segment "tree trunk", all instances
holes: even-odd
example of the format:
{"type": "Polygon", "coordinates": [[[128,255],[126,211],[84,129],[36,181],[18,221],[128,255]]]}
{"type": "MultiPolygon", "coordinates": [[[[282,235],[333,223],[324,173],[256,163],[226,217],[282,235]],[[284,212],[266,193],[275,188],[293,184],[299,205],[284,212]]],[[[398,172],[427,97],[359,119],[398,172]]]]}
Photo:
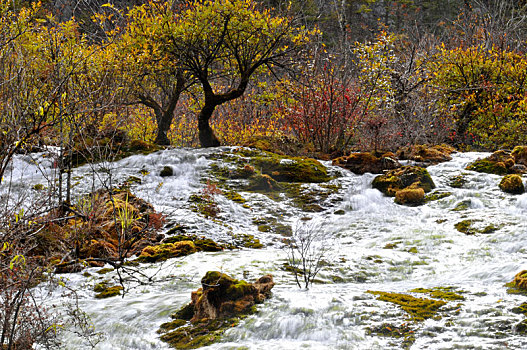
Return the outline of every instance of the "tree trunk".
{"type": "Polygon", "coordinates": [[[210,126],[209,121],[215,109],[216,105],[211,105],[206,102],[205,105],[200,112],[198,116],[198,124],[199,138],[201,147],[216,147],[221,145],[210,126]]]}
{"type": "Polygon", "coordinates": [[[161,113],[161,116],[157,118],[157,135],[155,141],[155,143],[162,146],[166,146],[170,145],[170,142],[167,136],[167,132],[169,131],[172,121],[173,117],[173,110],[172,113],[161,113]]]}

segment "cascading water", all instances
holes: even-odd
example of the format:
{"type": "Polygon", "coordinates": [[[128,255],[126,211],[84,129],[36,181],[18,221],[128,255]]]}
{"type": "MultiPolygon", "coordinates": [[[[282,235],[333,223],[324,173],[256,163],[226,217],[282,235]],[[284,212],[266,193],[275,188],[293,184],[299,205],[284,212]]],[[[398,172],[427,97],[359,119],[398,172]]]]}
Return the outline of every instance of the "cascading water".
{"type": "MultiPolygon", "coordinates": [[[[101,277],[88,268],[91,277],[83,273],[63,275],[67,286],[77,290],[80,308],[90,316],[95,330],[104,336],[96,349],[169,349],[156,332],[161,323],[169,321],[169,315],[190,301],[190,292],[199,288],[200,278],[209,270],[220,270],[236,278],[253,280],[266,273],[273,273],[276,283],[272,298],[259,307],[258,312],[226,332],[221,342],[211,345],[210,349],[400,349],[402,340],[370,334],[366,331],[385,323],[402,325],[408,315],[396,305],[378,300],[368,290],[403,293],[415,288],[454,287],[465,299],[447,303],[440,312],[441,318],[431,318],[415,325],[415,342],[412,349],[482,349],[527,348],[527,339],[514,332],[514,325],[525,318],[510,310],[525,301],[523,296],[507,294],[504,284],[525,267],[527,235],[524,216],[527,211],[527,195],[514,196],[501,192],[497,187],[500,177],[463,170],[468,163],[487,154],[479,153],[463,153],[452,155],[454,160],[427,168],[440,192],[450,192],[448,196],[419,207],[400,206],[371,187],[372,174],[358,176],[325,163],[336,178],[330,182],[340,188],[320,204],[325,211],[306,214],[287,199],[273,200],[259,193],[239,192],[247,201],[244,206],[219,195],[217,199],[221,212],[218,220],[207,219],[192,211],[188,198],[203,187],[202,179],[211,178],[207,171],[216,154],[229,148],[202,150],[175,149],[162,151],[146,156],[134,156],[102,166],[110,168],[114,183],[122,182],[130,176],[140,177],[142,183],[132,186],[132,191],[167,215],[168,221],[184,225],[188,232],[228,243],[237,234],[251,234],[259,238],[266,247],[259,250],[246,249],[211,253],[198,253],[182,258],[174,258],[162,264],[143,264],[142,273],[156,276],[153,283],[131,285],[124,298],[94,299],[93,285],[103,279],[111,279],[113,272],[101,277]],[[308,291],[298,289],[291,273],[281,268],[287,259],[280,234],[260,232],[253,219],[273,217],[281,224],[293,225],[305,216],[321,223],[332,247],[327,256],[328,262],[308,291]],[[486,227],[493,227],[492,233],[468,235],[459,232],[454,225],[468,219],[482,233],[486,227]],[[461,189],[449,185],[453,178],[462,174],[467,182],[461,189]],[[172,177],[159,177],[159,170],[168,165],[176,171],[172,177]]],[[[10,175],[16,185],[10,191],[19,191],[45,181],[46,176],[52,169],[52,164],[43,157],[39,171],[33,159],[20,157],[15,160],[10,175]]],[[[103,176],[94,178],[88,165],[75,170],[76,193],[85,193],[108,179],[103,176]]],[[[81,349],[87,347],[83,339],[64,331],[64,349],[81,349]]],[[[54,290],[46,303],[60,305],[62,290],[54,290]]],[[[303,185],[307,188],[316,188],[320,185],[303,185]]]]}

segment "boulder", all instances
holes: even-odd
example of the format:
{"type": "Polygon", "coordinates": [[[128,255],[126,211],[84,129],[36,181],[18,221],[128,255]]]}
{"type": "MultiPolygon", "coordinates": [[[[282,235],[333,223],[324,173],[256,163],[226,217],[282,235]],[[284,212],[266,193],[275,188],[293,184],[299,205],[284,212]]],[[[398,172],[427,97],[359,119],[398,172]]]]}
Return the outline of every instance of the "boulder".
{"type": "Polygon", "coordinates": [[[448,145],[437,145],[433,146],[425,145],[411,145],[413,146],[403,147],[397,151],[396,155],[399,159],[406,160],[412,160],[418,162],[430,163],[434,164],[451,160],[453,158],[449,155],[456,152],[454,148],[448,145]]]}
{"type": "Polygon", "coordinates": [[[469,170],[485,173],[500,175],[525,173],[527,169],[525,164],[520,163],[524,161],[522,148],[516,147],[512,153],[506,150],[499,150],[493,153],[488,158],[479,159],[468,165],[466,169],[469,170]]]}
{"type": "Polygon", "coordinates": [[[404,189],[400,190],[395,193],[395,202],[399,204],[412,206],[415,205],[420,205],[424,203],[425,199],[425,191],[421,188],[415,188],[409,187],[404,189]]]}
{"type": "Polygon", "coordinates": [[[381,174],[386,170],[392,170],[401,167],[401,164],[398,162],[393,154],[388,154],[378,157],[370,153],[354,153],[348,156],[340,157],[333,160],[332,164],[345,168],[356,174],[361,175],[365,173],[381,174]]]}
{"type": "Polygon", "coordinates": [[[154,262],[163,261],[169,259],[169,258],[185,256],[197,252],[196,247],[192,241],[181,241],[173,243],[166,243],[158,245],[152,246],[148,246],[143,249],[137,260],[140,262],[154,262]]]}
{"type": "Polygon", "coordinates": [[[415,189],[421,188],[426,193],[430,192],[435,186],[434,182],[426,169],[418,166],[403,166],[403,167],[389,171],[386,174],[377,176],[372,183],[372,187],[377,189],[388,196],[394,197],[398,191],[408,188],[415,189]]]}
{"type": "Polygon", "coordinates": [[[192,292],[191,298],[194,311],[194,315],[190,321],[193,322],[204,319],[225,319],[241,313],[247,312],[254,304],[263,302],[266,298],[270,296],[270,291],[274,285],[273,279],[271,275],[267,275],[262,277],[252,284],[244,281],[236,280],[225,274],[215,271],[209,271],[201,280],[202,287],[196,291],[192,292]]]}
{"type": "Polygon", "coordinates": [[[516,174],[510,174],[512,175],[507,175],[503,177],[499,185],[500,189],[505,192],[507,193],[516,194],[521,194],[525,192],[525,188],[521,176],[516,174]]]}
{"type": "Polygon", "coordinates": [[[511,153],[511,155],[514,159],[515,163],[519,165],[527,166],[527,146],[516,146],[511,153]]]}
{"type": "Polygon", "coordinates": [[[202,287],[191,293],[191,302],[173,315],[174,320],[161,325],[159,332],[163,333],[161,339],[177,349],[193,349],[212,344],[219,339],[225,330],[236,325],[241,318],[255,311],[254,306],[270,296],[274,283],[271,275],[265,275],[253,283],[237,280],[223,273],[216,271],[208,271],[201,281],[202,287]]]}

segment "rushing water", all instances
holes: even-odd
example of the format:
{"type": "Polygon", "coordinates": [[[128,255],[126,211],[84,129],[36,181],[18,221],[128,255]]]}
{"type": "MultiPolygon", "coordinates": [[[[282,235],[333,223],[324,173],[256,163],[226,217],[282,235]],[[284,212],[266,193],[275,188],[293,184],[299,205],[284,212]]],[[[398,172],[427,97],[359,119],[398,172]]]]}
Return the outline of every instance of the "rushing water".
{"type": "MultiPolygon", "coordinates": [[[[419,207],[401,207],[370,186],[374,174],[359,176],[326,164],[336,178],[330,182],[341,188],[320,204],[326,209],[319,213],[306,213],[293,206],[289,200],[275,201],[261,194],[240,192],[247,202],[245,207],[220,196],[216,196],[221,212],[218,220],[207,219],[193,212],[187,198],[202,189],[210,163],[216,162],[211,155],[227,149],[197,150],[171,149],[144,156],[133,156],[114,163],[100,165],[111,172],[115,184],[131,176],[141,177],[141,183],[133,186],[132,191],[166,214],[168,221],[184,225],[188,233],[203,235],[225,242],[232,240],[233,235],[253,234],[267,246],[260,250],[243,249],[216,253],[199,253],[158,264],[144,264],[142,272],[155,276],[155,283],[131,285],[124,298],[95,299],[93,289],[95,283],[116,277],[111,273],[102,277],[89,268],[92,278],[76,274],[64,275],[67,286],[78,290],[79,306],[90,316],[96,331],[103,336],[96,349],[168,349],[156,332],[160,324],[170,320],[169,315],[190,301],[190,292],[199,287],[200,278],[209,270],[220,270],[236,278],[253,280],[267,273],[273,274],[276,283],[272,298],[258,307],[259,311],[225,333],[223,341],[208,348],[217,349],[400,349],[402,340],[367,334],[366,329],[386,323],[397,325],[404,323],[407,315],[398,306],[378,300],[368,290],[405,293],[414,288],[455,287],[463,292],[464,301],[447,302],[439,319],[429,319],[415,326],[416,340],[411,349],[527,349],[527,338],[514,333],[513,326],[525,318],[510,311],[525,301],[525,297],[507,294],[504,284],[525,267],[527,195],[514,196],[501,192],[498,187],[500,177],[463,170],[468,163],[487,154],[479,153],[456,153],[452,161],[428,167],[438,191],[451,192],[450,196],[419,207]],[[288,258],[279,234],[259,232],[254,219],[277,218],[279,223],[293,226],[305,216],[321,223],[331,248],[327,255],[328,265],[322,269],[315,284],[307,291],[298,288],[292,275],[281,268],[288,258]],[[482,228],[493,225],[499,230],[489,234],[464,235],[455,229],[454,224],[467,219],[474,220],[474,227],[482,228]],[[452,177],[463,174],[467,180],[462,189],[449,187],[452,177]],[[161,178],[158,172],[167,164],[175,170],[174,176],[161,178]]],[[[53,171],[51,162],[39,156],[40,168],[28,157],[16,158],[10,174],[17,191],[45,181],[53,171]]],[[[75,170],[76,190],[80,194],[109,180],[106,176],[94,177],[89,166],[85,166],[75,170]]],[[[65,349],[81,349],[87,347],[82,339],[65,331],[65,349]]],[[[47,302],[60,305],[62,290],[54,290],[47,302]]],[[[316,184],[305,188],[318,188],[316,184]]]]}

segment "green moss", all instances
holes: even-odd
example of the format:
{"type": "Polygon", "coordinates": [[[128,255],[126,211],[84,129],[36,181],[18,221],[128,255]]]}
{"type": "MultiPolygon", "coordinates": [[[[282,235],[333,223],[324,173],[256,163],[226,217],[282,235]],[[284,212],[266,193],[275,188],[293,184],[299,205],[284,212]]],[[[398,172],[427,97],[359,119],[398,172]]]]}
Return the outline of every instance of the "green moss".
{"type": "Polygon", "coordinates": [[[468,209],[469,207],[470,209],[471,201],[472,200],[464,200],[460,202],[459,202],[454,209],[451,210],[454,211],[463,211],[468,209]]]}
{"type": "Polygon", "coordinates": [[[424,200],[427,202],[436,201],[450,196],[453,194],[450,192],[441,192],[437,191],[439,192],[434,192],[426,196],[424,200]]]}
{"type": "Polygon", "coordinates": [[[452,287],[437,287],[429,289],[422,288],[418,288],[410,290],[410,292],[419,293],[425,293],[431,296],[432,298],[444,300],[448,301],[465,300],[463,296],[453,291],[456,289],[452,287]]]}
{"type": "Polygon", "coordinates": [[[408,188],[414,189],[421,188],[426,193],[430,192],[435,186],[434,182],[426,169],[418,166],[404,166],[397,169],[391,170],[385,174],[377,176],[372,183],[372,187],[377,189],[388,196],[395,196],[398,191],[408,188]]]}
{"type": "Polygon", "coordinates": [[[435,317],[439,308],[447,303],[443,301],[423,298],[418,298],[405,294],[384,292],[380,291],[367,291],[367,293],[373,294],[378,296],[378,300],[389,302],[401,306],[401,308],[409,314],[411,319],[415,321],[422,321],[429,318],[435,317]]]}
{"type": "Polygon", "coordinates": [[[472,228],[473,220],[463,220],[463,221],[456,223],[454,226],[459,232],[467,234],[474,234],[475,232],[472,228]]]}
{"type": "Polygon", "coordinates": [[[95,298],[101,299],[103,298],[107,298],[115,296],[120,295],[121,290],[123,290],[123,287],[121,286],[114,286],[110,287],[107,287],[105,288],[95,295],[95,298]]]}
{"type": "Polygon", "coordinates": [[[326,168],[319,161],[309,158],[287,157],[267,152],[263,152],[263,153],[250,159],[250,163],[256,168],[260,170],[263,174],[267,174],[277,181],[292,182],[301,182],[316,183],[325,182],[329,180],[326,168]]]}
{"type": "Polygon", "coordinates": [[[521,194],[525,192],[525,188],[521,176],[516,174],[510,174],[512,175],[508,175],[504,176],[500,182],[499,187],[501,190],[507,193],[516,194],[521,194]]]}
{"type": "Polygon", "coordinates": [[[266,224],[262,225],[259,225],[258,227],[258,231],[263,232],[267,232],[271,231],[271,226],[269,225],[265,225],[266,224]]]}
{"type": "Polygon", "coordinates": [[[237,192],[233,191],[224,191],[223,194],[225,197],[235,202],[243,204],[247,201],[237,192]]]}
{"type": "Polygon", "coordinates": [[[479,159],[472,163],[467,166],[466,169],[469,170],[484,173],[500,175],[504,175],[508,173],[508,169],[503,162],[498,162],[492,161],[486,158],[484,159],[479,159]]]}
{"type": "Polygon", "coordinates": [[[518,314],[522,314],[526,316],[527,316],[527,303],[522,303],[520,306],[514,307],[511,311],[514,313],[518,314]]]}
{"type": "Polygon", "coordinates": [[[524,270],[515,275],[514,280],[504,286],[508,287],[507,293],[512,294],[516,294],[527,295],[527,270],[524,270]]]}
{"type": "Polygon", "coordinates": [[[115,270],[113,269],[115,268],[105,268],[101,269],[95,272],[98,274],[102,275],[108,273],[115,270]]]}
{"type": "Polygon", "coordinates": [[[461,188],[465,185],[467,181],[464,175],[458,175],[453,177],[451,177],[449,182],[449,186],[455,188],[461,188]]]}
{"type": "Polygon", "coordinates": [[[161,336],[161,340],[166,342],[176,349],[193,349],[209,345],[219,340],[226,329],[235,326],[239,321],[239,319],[229,319],[225,320],[216,320],[198,323],[184,327],[180,327],[172,331],[166,333],[161,336]]]}
{"type": "Polygon", "coordinates": [[[173,330],[187,324],[187,321],[181,319],[177,319],[172,321],[164,323],[160,325],[160,330],[159,328],[158,333],[165,333],[173,330]]]}
{"type": "Polygon", "coordinates": [[[248,248],[259,249],[263,248],[263,243],[262,245],[258,238],[254,237],[254,235],[244,234],[240,234],[242,235],[237,235],[233,236],[235,246],[248,248]]]}
{"type": "Polygon", "coordinates": [[[410,253],[417,254],[418,252],[418,251],[417,247],[412,247],[407,251],[410,253]]]}
{"type": "Polygon", "coordinates": [[[256,288],[251,284],[250,284],[245,281],[237,281],[237,283],[234,283],[229,286],[226,290],[225,295],[229,300],[235,300],[253,292],[256,288]]]}
{"type": "Polygon", "coordinates": [[[137,261],[142,262],[154,262],[163,261],[169,259],[169,258],[185,256],[196,252],[197,250],[195,244],[191,241],[182,241],[174,243],[165,243],[155,246],[148,246],[144,248],[140,255],[137,259],[137,261]]]}
{"type": "Polygon", "coordinates": [[[215,242],[211,239],[206,238],[193,235],[181,235],[181,234],[166,238],[162,243],[173,243],[185,241],[191,241],[195,246],[197,251],[214,252],[218,251],[222,251],[225,247],[215,242]]]}
{"type": "Polygon", "coordinates": [[[373,334],[379,336],[390,337],[399,339],[402,338],[403,340],[402,345],[402,349],[410,349],[415,341],[415,333],[416,329],[412,327],[407,323],[396,325],[385,323],[381,325],[372,327],[368,327],[366,330],[368,334],[372,335],[373,334]]]}
{"type": "Polygon", "coordinates": [[[497,227],[493,224],[489,224],[491,225],[488,225],[482,229],[478,231],[479,233],[486,234],[492,233],[498,230],[500,228],[498,227],[497,227]]]}
{"type": "Polygon", "coordinates": [[[183,307],[171,316],[173,319],[177,319],[189,321],[193,316],[194,314],[194,308],[192,302],[184,306],[183,306],[183,307]]]}

